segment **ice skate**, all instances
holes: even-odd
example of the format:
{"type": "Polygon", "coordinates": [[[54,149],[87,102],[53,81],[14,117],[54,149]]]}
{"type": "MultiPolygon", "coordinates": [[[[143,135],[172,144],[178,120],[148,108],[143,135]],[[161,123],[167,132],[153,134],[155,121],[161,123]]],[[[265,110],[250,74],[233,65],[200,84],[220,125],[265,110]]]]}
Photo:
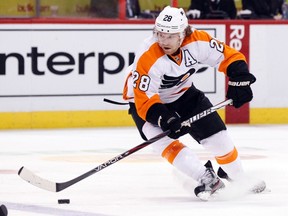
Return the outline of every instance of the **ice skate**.
{"type": "Polygon", "coordinates": [[[202,200],[203,200],[207,201],[211,196],[213,194],[219,190],[224,188],[225,186],[224,184],[214,171],[210,160],[205,164],[206,170],[202,177],[201,177],[199,185],[194,189],[194,194],[202,200]]]}

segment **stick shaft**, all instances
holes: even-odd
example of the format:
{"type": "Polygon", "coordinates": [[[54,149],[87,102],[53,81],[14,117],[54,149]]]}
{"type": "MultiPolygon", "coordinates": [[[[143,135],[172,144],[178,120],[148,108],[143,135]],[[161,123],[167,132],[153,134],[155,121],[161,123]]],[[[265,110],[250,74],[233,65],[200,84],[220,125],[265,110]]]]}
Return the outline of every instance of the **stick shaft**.
{"type": "Polygon", "coordinates": [[[166,131],[154,137],[131,149],[130,149],[123,153],[118,155],[107,161],[99,165],[93,169],[69,181],[62,183],[56,183],[57,186],[56,187],[57,192],[62,190],[96,173],[119,161],[136,152],[153,143],[159,140],[169,134],[170,131],[166,131]]]}

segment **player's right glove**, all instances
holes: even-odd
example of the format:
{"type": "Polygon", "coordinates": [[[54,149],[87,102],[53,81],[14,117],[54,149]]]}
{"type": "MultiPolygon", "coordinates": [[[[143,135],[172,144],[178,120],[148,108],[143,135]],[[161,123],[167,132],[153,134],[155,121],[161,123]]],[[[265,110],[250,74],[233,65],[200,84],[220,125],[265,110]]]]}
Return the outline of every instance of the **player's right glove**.
{"type": "Polygon", "coordinates": [[[150,108],[147,113],[146,118],[147,121],[155,125],[158,125],[164,131],[170,130],[170,134],[167,135],[172,139],[176,139],[185,134],[191,129],[188,126],[182,127],[181,123],[181,119],[179,115],[175,112],[171,110],[168,109],[165,104],[159,103],[154,103],[150,108]]]}

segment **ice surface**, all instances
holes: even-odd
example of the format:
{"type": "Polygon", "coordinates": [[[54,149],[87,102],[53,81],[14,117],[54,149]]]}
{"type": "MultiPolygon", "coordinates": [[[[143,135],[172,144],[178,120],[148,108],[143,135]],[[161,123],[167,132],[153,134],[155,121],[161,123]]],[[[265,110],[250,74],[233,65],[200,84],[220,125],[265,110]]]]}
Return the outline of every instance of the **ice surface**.
{"type": "MultiPolygon", "coordinates": [[[[58,193],[48,192],[31,185],[21,179],[17,174],[20,167],[25,166],[39,175],[50,180],[60,182],[69,180],[92,169],[98,165],[131,148],[143,142],[135,128],[110,128],[51,130],[4,130],[0,131],[1,160],[0,165],[0,204],[6,204],[10,216],[36,216],[45,215],[74,216],[78,215],[89,216],[178,216],[218,216],[272,215],[283,216],[288,214],[288,170],[287,166],[288,144],[288,125],[228,125],[228,129],[237,147],[247,174],[251,177],[265,180],[270,191],[266,191],[261,194],[248,194],[239,192],[240,185],[231,188],[231,193],[225,191],[217,198],[204,203],[194,196],[193,190],[196,183],[174,170],[172,166],[155,154],[149,146],[131,155],[119,162],[58,193]],[[70,199],[70,204],[58,204],[57,199],[70,199]]],[[[215,160],[187,135],[180,139],[198,154],[204,164],[209,158],[217,169],[215,160]]]]}

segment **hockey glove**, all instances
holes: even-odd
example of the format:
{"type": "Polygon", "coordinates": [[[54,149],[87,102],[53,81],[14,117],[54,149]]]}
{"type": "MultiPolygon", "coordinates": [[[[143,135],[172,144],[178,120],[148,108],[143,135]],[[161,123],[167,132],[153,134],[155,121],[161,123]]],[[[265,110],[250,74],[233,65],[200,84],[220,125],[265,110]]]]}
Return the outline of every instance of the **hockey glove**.
{"type": "Polygon", "coordinates": [[[227,94],[226,95],[227,98],[233,100],[233,105],[235,108],[239,108],[240,107],[244,104],[252,100],[253,96],[253,94],[250,85],[256,81],[256,80],[255,76],[250,73],[245,73],[247,74],[241,74],[240,76],[232,77],[229,78],[227,94]]]}
{"type": "Polygon", "coordinates": [[[172,139],[176,139],[185,134],[189,132],[190,128],[190,127],[181,125],[181,119],[179,115],[174,111],[168,109],[166,105],[160,103],[156,103],[151,106],[147,113],[146,118],[147,121],[155,125],[158,125],[164,131],[170,130],[170,134],[167,135],[172,139]]]}
{"type": "Polygon", "coordinates": [[[170,113],[165,113],[160,116],[158,120],[158,124],[164,132],[165,131],[169,130],[171,131],[170,134],[168,134],[169,137],[175,139],[179,138],[182,134],[180,133],[181,129],[181,121],[179,116],[174,112],[168,112],[170,113]]]}

